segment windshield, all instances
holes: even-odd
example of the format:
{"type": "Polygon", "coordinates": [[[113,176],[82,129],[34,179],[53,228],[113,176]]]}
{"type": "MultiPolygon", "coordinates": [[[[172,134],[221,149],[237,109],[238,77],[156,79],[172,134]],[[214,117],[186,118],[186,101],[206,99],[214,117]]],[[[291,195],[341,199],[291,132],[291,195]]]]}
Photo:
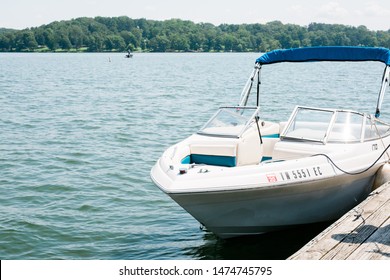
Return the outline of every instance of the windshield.
{"type": "Polygon", "coordinates": [[[362,140],[363,135],[368,139],[371,139],[377,137],[379,129],[374,124],[370,125],[364,124],[368,121],[368,117],[361,113],[350,111],[312,108],[304,107],[297,107],[292,114],[284,132],[282,133],[281,138],[289,139],[289,138],[309,141],[326,142],[357,142],[362,140]],[[364,134],[364,128],[366,130],[364,134]]]}
{"type": "Polygon", "coordinates": [[[330,133],[328,141],[333,141],[352,142],[361,140],[362,128],[363,127],[364,115],[355,112],[345,111],[339,111],[336,116],[333,127],[330,133]]]}
{"type": "Polygon", "coordinates": [[[211,135],[226,137],[240,137],[243,132],[245,131],[248,126],[254,119],[257,114],[259,109],[256,107],[221,107],[217,112],[206,124],[198,133],[200,134],[211,135]]]}
{"type": "Polygon", "coordinates": [[[281,136],[283,138],[290,138],[323,142],[324,142],[333,116],[335,112],[331,110],[326,110],[310,108],[297,107],[294,111],[285,131],[281,136]]]}

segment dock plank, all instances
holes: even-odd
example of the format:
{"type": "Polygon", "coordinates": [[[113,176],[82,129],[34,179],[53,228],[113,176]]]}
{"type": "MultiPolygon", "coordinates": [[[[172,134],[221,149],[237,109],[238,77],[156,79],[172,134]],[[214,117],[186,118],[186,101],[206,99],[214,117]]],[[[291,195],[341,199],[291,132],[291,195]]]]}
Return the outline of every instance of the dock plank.
{"type": "Polygon", "coordinates": [[[313,239],[300,250],[291,256],[289,259],[302,259],[309,260],[313,259],[317,260],[322,259],[390,259],[389,250],[390,246],[389,242],[390,226],[388,226],[390,209],[390,182],[383,185],[371,193],[367,199],[351,210],[313,239]]]}
{"type": "Polygon", "coordinates": [[[368,241],[371,235],[372,235],[381,227],[383,223],[388,217],[388,213],[390,213],[390,202],[389,204],[381,205],[382,207],[377,208],[377,210],[367,217],[365,217],[362,215],[358,218],[363,221],[359,226],[354,228],[352,231],[348,232],[341,233],[336,233],[332,234],[332,238],[340,241],[338,245],[335,250],[331,250],[322,257],[322,259],[346,259],[356,250],[364,243],[368,241]]]}
{"type": "Polygon", "coordinates": [[[388,218],[382,226],[376,230],[377,231],[373,234],[346,259],[353,259],[351,260],[360,259],[364,260],[379,259],[390,259],[390,218],[388,218]]]}

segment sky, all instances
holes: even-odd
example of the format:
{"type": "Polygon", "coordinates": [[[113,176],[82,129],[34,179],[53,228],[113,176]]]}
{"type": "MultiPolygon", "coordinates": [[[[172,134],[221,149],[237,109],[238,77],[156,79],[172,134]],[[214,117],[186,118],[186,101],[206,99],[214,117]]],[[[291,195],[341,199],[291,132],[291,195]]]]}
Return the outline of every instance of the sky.
{"type": "Polygon", "coordinates": [[[134,19],[143,18],[155,20],[164,20],[174,18],[192,21],[196,23],[203,22],[218,25],[224,23],[231,24],[254,23],[266,23],[271,21],[278,20],[285,24],[290,23],[305,26],[313,22],[321,23],[340,24],[355,26],[365,25],[369,30],[390,30],[390,0],[384,0],[271,0],[266,1],[262,0],[163,0],[0,0],[0,27],[20,29],[35,27],[55,21],[66,20],[79,17],[88,17],[103,16],[107,17],[126,16],[134,19]]]}

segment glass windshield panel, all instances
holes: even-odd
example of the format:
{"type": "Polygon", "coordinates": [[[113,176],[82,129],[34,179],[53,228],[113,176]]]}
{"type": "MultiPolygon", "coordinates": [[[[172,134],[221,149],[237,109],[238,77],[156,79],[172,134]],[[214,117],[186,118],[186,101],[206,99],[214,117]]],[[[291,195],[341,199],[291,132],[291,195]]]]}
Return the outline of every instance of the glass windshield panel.
{"type": "Polygon", "coordinates": [[[336,117],[335,122],[330,133],[328,141],[339,141],[343,142],[360,141],[363,123],[364,116],[360,114],[353,112],[348,112],[338,111],[336,117]]]}
{"type": "Polygon", "coordinates": [[[364,138],[365,140],[369,140],[376,139],[380,137],[385,137],[390,134],[390,128],[389,124],[383,122],[376,119],[373,120],[369,117],[367,117],[366,120],[365,130],[364,134],[364,138]]]}
{"type": "Polygon", "coordinates": [[[321,110],[313,108],[303,108],[299,107],[296,111],[294,118],[290,122],[286,131],[282,137],[314,141],[319,141],[323,142],[325,137],[333,115],[335,111],[321,110]]]}
{"type": "Polygon", "coordinates": [[[245,129],[251,122],[254,118],[257,113],[258,109],[255,107],[227,107],[223,108],[220,108],[218,112],[213,116],[199,132],[199,133],[204,134],[218,135],[225,136],[232,136],[239,137],[243,133],[245,129]]]}
{"type": "Polygon", "coordinates": [[[375,125],[375,122],[372,122],[371,119],[367,118],[366,121],[364,136],[364,139],[367,140],[374,139],[378,138],[378,132],[375,125]]]}

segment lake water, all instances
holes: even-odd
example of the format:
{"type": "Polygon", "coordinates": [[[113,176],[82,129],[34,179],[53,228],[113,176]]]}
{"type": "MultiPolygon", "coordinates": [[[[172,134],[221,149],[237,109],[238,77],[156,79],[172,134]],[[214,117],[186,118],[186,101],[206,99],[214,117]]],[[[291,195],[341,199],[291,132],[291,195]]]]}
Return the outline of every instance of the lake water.
{"type": "MultiPolygon", "coordinates": [[[[220,240],[211,233],[200,230],[198,222],[153,185],[149,176],[150,169],[166,148],[199,129],[220,105],[237,105],[243,87],[259,54],[254,53],[198,54],[137,54],[131,59],[125,59],[123,54],[36,54],[0,53],[0,259],[285,259],[306,243],[328,224],[322,224],[254,237],[220,240]]],[[[261,89],[266,93],[261,97],[262,117],[277,121],[285,121],[296,104],[305,105],[357,109],[374,114],[383,66],[379,63],[313,63],[295,64],[287,63],[263,67],[261,89]]],[[[383,117],[390,113],[389,107],[383,106],[383,117]]]]}

